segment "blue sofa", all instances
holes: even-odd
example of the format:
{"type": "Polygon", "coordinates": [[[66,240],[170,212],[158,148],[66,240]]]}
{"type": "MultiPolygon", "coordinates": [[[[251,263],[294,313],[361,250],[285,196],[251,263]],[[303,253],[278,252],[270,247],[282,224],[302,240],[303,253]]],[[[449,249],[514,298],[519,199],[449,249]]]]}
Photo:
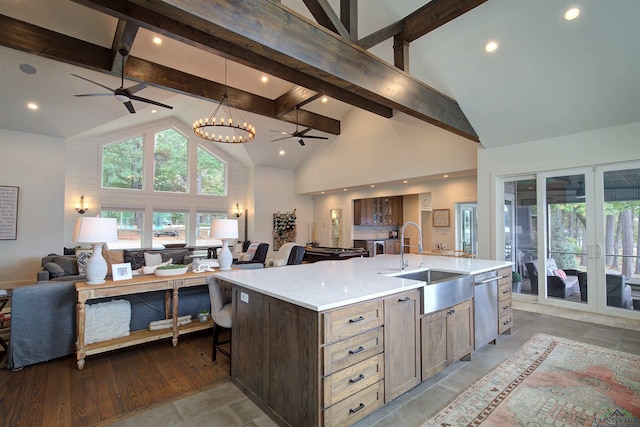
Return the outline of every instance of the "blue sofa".
{"type": "MultiPolygon", "coordinates": [[[[11,334],[9,343],[7,369],[15,370],[34,364],[70,355],[75,353],[76,327],[76,293],[74,285],[75,281],[48,281],[19,287],[12,290],[11,309],[11,334]]],[[[163,319],[165,298],[164,290],[120,297],[131,302],[131,316],[130,331],[146,329],[151,321],[163,319]]],[[[210,310],[210,299],[207,285],[180,289],[178,312],[180,316],[190,314],[195,320],[200,310],[210,310]]],[[[95,299],[88,302],[92,304],[112,299],[95,299]]],[[[167,345],[171,345],[169,340],[167,345]]]]}

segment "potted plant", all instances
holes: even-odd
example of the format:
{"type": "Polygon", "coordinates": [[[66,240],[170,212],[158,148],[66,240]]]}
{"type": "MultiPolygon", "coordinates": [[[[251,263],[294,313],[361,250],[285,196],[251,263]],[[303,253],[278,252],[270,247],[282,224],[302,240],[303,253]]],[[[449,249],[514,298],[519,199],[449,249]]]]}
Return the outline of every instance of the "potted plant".
{"type": "Polygon", "coordinates": [[[514,271],[513,273],[512,271],[512,292],[519,293],[521,292],[522,282],[522,277],[520,273],[514,271]]]}
{"type": "Polygon", "coordinates": [[[200,322],[206,322],[208,319],[209,315],[209,311],[205,309],[202,310],[201,309],[198,315],[198,318],[200,322]]]}

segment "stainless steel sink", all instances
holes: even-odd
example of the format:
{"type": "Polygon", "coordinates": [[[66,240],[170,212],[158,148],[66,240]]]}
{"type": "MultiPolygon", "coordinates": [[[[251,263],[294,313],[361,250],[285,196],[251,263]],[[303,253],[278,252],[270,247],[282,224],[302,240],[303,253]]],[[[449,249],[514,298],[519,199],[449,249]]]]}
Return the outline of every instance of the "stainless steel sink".
{"type": "Polygon", "coordinates": [[[394,277],[424,281],[426,285],[423,290],[423,313],[429,313],[444,309],[473,298],[474,286],[473,276],[434,270],[422,270],[395,275],[394,277]]]}

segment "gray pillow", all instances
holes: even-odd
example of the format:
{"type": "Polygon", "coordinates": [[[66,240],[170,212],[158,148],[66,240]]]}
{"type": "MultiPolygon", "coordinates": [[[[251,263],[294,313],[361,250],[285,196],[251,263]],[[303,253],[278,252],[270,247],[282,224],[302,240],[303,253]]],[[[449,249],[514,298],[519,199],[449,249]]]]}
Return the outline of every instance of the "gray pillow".
{"type": "Polygon", "coordinates": [[[169,260],[169,258],[173,258],[172,264],[184,264],[184,258],[189,255],[189,249],[177,249],[175,250],[164,250],[160,252],[162,256],[162,261],[165,262],[169,260]]]}
{"type": "Polygon", "coordinates": [[[65,270],[59,265],[53,262],[48,262],[42,267],[45,271],[49,272],[49,276],[51,279],[59,277],[65,276],[65,270]]]}
{"type": "Polygon", "coordinates": [[[67,257],[61,256],[63,257],[57,257],[53,259],[53,262],[59,266],[63,269],[66,275],[78,275],[79,273],[78,268],[77,261],[75,257],[67,257]]]}

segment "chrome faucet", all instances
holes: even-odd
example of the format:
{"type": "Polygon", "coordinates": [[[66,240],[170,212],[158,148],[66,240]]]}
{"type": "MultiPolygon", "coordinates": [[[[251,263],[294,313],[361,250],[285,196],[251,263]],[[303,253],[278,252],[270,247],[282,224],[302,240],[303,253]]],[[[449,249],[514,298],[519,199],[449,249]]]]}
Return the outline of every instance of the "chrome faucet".
{"type": "MultiPolygon", "coordinates": [[[[418,225],[414,222],[409,221],[403,224],[401,228],[400,252],[401,258],[401,270],[403,271],[408,265],[408,260],[405,265],[404,258],[404,236],[405,228],[409,225],[415,226],[418,231],[419,237],[419,242],[418,247],[419,253],[423,253],[422,235],[421,231],[418,225]]],[[[412,246],[411,244],[407,246],[412,246]]]]}

